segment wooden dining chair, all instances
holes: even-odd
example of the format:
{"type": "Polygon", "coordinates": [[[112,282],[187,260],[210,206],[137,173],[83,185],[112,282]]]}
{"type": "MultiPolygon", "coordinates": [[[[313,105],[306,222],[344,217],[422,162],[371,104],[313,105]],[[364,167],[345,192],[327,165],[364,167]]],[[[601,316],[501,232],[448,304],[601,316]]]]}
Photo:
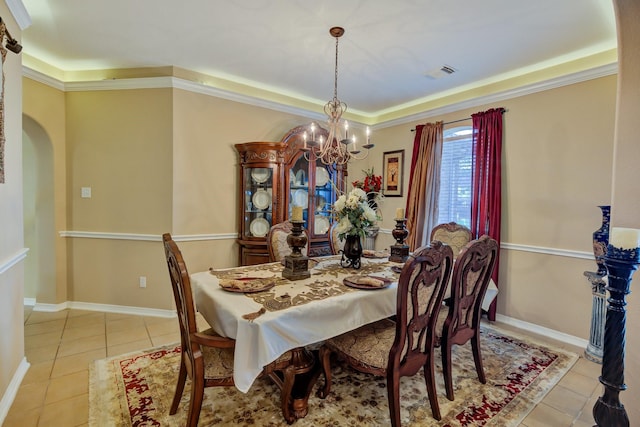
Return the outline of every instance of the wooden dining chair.
{"type": "MultiPolygon", "coordinates": [[[[287,241],[287,236],[292,232],[293,224],[288,220],[281,223],[273,225],[270,229],[267,238],[267,244],[270,261],[273,262],[282,261],[286,256],[291,254],[292,250],[287,241]]],[[[307,243],[302,250],[303,255],[308,256],[309,242],[309,238],[307,230],[303,229],[304,234],[307,238],[307,243]]]]}
{"type": "Polygon", "coordinates": [[[169,233],[163,235],[164,248],[176,306],[181,338],[181,361],[177,384],[173,400],[170,409],[170,415],[174,415],[177,411],[184,388],[187,376],[192,380],[191,392],[187,422],[186,426],[197,426],[204,394],[204,388],[210,386],[233,386],[233,367],[235,340],[219,336],[211,329],[201,332],[197,330],[190,280],[181,252],[169,233]]]}
{"type": "Polygon", "coordinates": [[[439,421],[441,417],[436,392],[433,355],[435,339],[434,330],[439,310],[452,267],[453,257],[451,248],[434,240],[430,246],[420,248],[410,255],[401,272],[398,284],[396,322],[386,319],[366,325],[355,330],[327,340],[319,352],[325,383],[318,395],[323,399],[330,393],[331,383],[330,357],[334,352],[356,370],[380,376],[386,376],[389,407],[392,426],[400,426],[399,382],[401,376],[413,376],[423,367],[427,391],[433,417],[439,421]]]}
{"type": "MultiPolygon", "coordinates": [[[[197,329],[190,279],[181,252],[169,233],[165,233],[163,237],[164,248],[176,306],[181,338],[181,361],[175,393],[170,409],[170,415],[174,415],[177,411],[184,389],[187,376],[191,379],[191,391],[186,426],[193,427],[197,426],[202,405],[205,387],[218,386],[234,386],[233,373],[235,340],[220,336],[211,329],[200,332],[197,329]]],[[[288,372],[287,380],[292,381],[291,369],[285,369],[290,366],[291,354],[287,353],[265,368],[264,373],[270,374],[275,371],[288,372]]]]}
{"type": "Polygon", "coordinates": [[[446,394],[449,400],[454,400],[451,354],[453,345],[462,345],[471,340],[472,351],[478,378],[481,383],[486,383],[481,354],[480,337],[480,326],[482,302],[493,272],[498,251],[497,241],[484,234],[481,238],[469,242],[460,252],[455,262],[451,283],[451,299],[448,307],[443,307],[438,317],[436,328],[441,347],[443,371],[445,382],[446,394]]]}
{"type": "Polygon", "coordinates": [[[437,240],[452,247],[454,258],[456,258],[463,247],[472,240],[472,233],[470,229],[463,225],[454,222],[444,223],[437,225],[431,230],[430,241],[437,240]]]}
{"type": "Polygon", "coordinates": [[[341,253],[341,249],[342,251],[346,240],[340,240],[338,236],[337,228],[338,222],[334,221],[330,228],[329,233],[330,248],[333,255],[337,255],[341,253]]]}

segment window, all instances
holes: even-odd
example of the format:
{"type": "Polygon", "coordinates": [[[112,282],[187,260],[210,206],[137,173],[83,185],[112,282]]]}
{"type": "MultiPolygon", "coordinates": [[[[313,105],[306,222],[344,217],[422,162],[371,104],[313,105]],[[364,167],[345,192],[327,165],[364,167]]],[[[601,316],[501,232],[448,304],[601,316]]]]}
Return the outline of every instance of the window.
{"type": "Polygon", "coordinates": [[[443,149],[441,167],[441,180],[439,194],[439,208],[438,223],[455,222],[470,227],[472,187],[472,129],[469,125],[445,130],[443,136],[443,149]]]}

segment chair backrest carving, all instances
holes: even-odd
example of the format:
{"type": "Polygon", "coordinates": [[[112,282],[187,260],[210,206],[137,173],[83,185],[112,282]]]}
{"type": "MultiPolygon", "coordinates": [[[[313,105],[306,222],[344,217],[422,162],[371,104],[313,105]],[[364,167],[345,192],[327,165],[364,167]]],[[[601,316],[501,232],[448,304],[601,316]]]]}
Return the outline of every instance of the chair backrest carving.
{"type": "Polygon", "coordinates": [[[484,234],[479,238],[468,243],[461,251],[455,263],[451,284],[451,302],[447,319],[444,325],[443,336],[447,330],[450,337],[458,336],[454,343],[461,344],[467,341],[475,332],[479,325],[481,313],[481,305],[493,272],[498,251],[497,241],[484,234]]]}
{"type": "Polygon", "coordinates": [[[454,259],[459,255],[460,250],[472,240],[472,233],[470,229],[463,225],[454,222],[450,222],[437,225],[432,229],[430,239],[432,241],[436,240],[452,247],[454,259]]]}
{"type": "MultiPolygon", "coordinates": [[[[286,240],[294,225],[288,220],[281,223],[273,225],[270,229],[267,238],[267,243],[270,261],[272,262],[281,261],[286,256],[292,253],[292,250],[286,240]]],[[[305,228],[303,231],[307,239],[307,243],[302,250],[303,254],[308,256],[309,241],[308,240],[308,233],[305,228]]]]}
{"type": "Polygon", "coordinates": [[[403,375],[413,375],[422,368],[433,348],[436,336],[434,332],[438,313],[440,309],[453,264],[453,255],[451,247],[443,244],[438,241],[433,241],[430,246],[421,247],[414,252],[405,263],[401,272],[398,284],[396,334],[394,343],[389,354],[389,369],[397,369],[403,375]]]}

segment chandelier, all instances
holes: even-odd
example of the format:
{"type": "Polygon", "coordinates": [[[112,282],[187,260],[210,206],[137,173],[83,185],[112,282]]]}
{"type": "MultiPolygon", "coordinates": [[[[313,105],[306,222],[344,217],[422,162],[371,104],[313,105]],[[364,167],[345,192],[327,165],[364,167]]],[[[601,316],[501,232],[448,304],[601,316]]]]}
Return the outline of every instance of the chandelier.
{"type": "Polygon", "coordinates": [[[369,150],[375,146],[370,143],[370,130],[367,126],[365,140],[358,148],[358,142],[355,135],[349,136],[349,126],[347,121],[341,118],[347,109],[347,104],[339,100],[337,96],[338,66],[339,38],[343,35],[345,30],[341,27],[332,27],[328,32],[336,39],[335,58],[334,87],[334,96],[324,107],[324,111],[328,118],[327,124],[329,133],[326,142],[321,136],[316,141],[315,124],[311,123],[311,136],[304,134],[305,143],[303,149],[308,160],[310,151],[325,164],[329,164],[346,165],[351,159],[362,160],[367,157],[369,150]],[[365,149],[364,153],[360,148],[365,149]]]}

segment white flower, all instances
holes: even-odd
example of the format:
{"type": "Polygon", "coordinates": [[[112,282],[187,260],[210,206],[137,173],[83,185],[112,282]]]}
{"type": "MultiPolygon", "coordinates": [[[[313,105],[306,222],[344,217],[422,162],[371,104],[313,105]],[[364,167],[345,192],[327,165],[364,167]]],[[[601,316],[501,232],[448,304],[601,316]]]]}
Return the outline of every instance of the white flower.
{"type": "Polygon", "coordinates": [[[366,201],[367,199],[367,193],[363,190],[359,188],[355,187],[350,193],[350,195],[353,195],[359,198],[361,202],[362,201],[366,201]]]}
{"type": "Polygon", "coordinates": [[[350,193],[348,198],[346,202],[347,207],[350,209],[357,209],[358,205],[361,203],[360,198],[356,195],[350,193]]]}
{"type": "Polygon", "coordinates": [[[364,229],[374,224],[378,219],[376,212],[368,205],[367,197],[367,193],[363,190],[359,188],[354,188],[347,194],[340,195],[334,204],[333,209],[336,221],[338,221],[336,228],[339,238],[342,239],[346,236],[351,235],[357,235],[363,237],[365,234],[364,229]]]}
{"type": "Polygon", "coordinates": [[[341,218],[336,227],[336,231],[340,234],[349,232],[351,230],[352,226],[352,225],[347,216],[346,216],[342,218],[341,218]]]}
{"type": "Polygon", "coordinates": [[[376,213],[370,206],[366,205],[364,208],[364,212],[363,212],[365,219],[371,223],[372,224],[376,222],[378,218],[376,213]]]}
{"type": "Polygon", "coordinates": [[[345,207],[346,203],[346,199],[345,195],[340,195],[334,204],[334,210],[337,212],[342,212],[345,207]]]}

